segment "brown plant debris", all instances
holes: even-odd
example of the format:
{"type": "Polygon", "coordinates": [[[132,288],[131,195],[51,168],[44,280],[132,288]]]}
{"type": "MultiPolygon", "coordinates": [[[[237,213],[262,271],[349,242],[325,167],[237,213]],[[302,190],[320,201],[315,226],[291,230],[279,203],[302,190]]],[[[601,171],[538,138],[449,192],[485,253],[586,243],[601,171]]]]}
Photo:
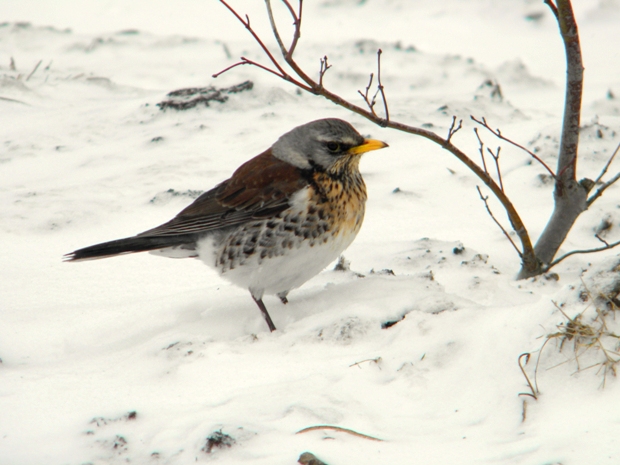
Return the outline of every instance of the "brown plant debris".
{"type": "Polygon", "coordinates": [[[245,81],[239,84],[225,88],[215,88],[214,86],[186,88],[173,91],[167,94],[168,99],[157,104],[161,110],[165,110],[169,108],[177,110],[185,110],[193,108],[200,104],[204,104],[206,107],[210,106],[210,102],[216,102],[223,103],[227,101],[230,94],[251,90],[254,85],[252,81],[245,81]]]}
{"type": "Polygon", "coordinates": [[[231,436],[225,433],[224,434],[221,429],[214,432],[209,436],[207,438],[205,446],[201,450],[209,454],[212,453],[213,449],[216,448],[220,449],[233,447],[231,446],[236,443],[235,439],[231,436]]]}

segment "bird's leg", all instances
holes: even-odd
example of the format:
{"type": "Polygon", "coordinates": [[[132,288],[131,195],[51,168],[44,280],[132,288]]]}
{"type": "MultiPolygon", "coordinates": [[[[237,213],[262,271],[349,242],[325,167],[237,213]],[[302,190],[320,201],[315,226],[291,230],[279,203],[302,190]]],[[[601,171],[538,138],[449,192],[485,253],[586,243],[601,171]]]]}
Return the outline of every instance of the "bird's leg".
{"type": "Polygon", "coordinates": [[[257,298],[252,295],[252,297],[258,306],[269,328],[270,332],[272,332],[276,330],[275,326],[262,300],[262,298],[257,298]]]}
{"type": "Polygon", "coordinates": [[[287,304],[288,303],[287,294],[288,296],[288,291],[283,291],[285,292],[278,293],[277,295],[280,299],[283,304],[287,304]]]}

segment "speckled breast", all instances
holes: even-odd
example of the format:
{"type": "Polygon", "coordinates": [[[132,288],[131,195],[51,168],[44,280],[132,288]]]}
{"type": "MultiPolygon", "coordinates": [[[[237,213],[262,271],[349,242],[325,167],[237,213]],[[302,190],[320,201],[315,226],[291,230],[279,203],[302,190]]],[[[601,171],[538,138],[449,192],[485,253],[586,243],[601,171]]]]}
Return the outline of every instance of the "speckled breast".
{"type": "Polygon", "coordinates": [[[300,191],[293,196],[290,208],[271,219],[252,222],[231,232],[224,240],[216,257],[218,269],[223,273],[252,261],[258,265],[271,258],[287,255],[295,256],[295,249],[316,248],[317,260],[325,262],[324,266],[337,257],[353,240],[361,228],[365,212],[366,190],[364,182],[359,172],[336,180],[325,173],[313,173],[313,181],[309,187],[300,191]]]}

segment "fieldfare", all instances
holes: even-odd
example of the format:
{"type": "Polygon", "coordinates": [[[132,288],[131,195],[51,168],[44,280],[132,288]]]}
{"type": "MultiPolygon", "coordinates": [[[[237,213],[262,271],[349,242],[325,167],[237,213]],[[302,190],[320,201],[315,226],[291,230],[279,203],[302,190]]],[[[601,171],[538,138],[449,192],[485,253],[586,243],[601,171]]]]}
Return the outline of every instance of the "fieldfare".
{"type": "Polygon", "coordinates": [[[280,137],[272,147],[240,166],[229,179],[201,195],[169,222],[134,236],[79,249],[64,256],[65,261],[90,260],[144,251],[175,258],[197,257],[214,268],[225,278],[235,284],[248,289],[272,332],[276,328],[262,300],[263,294],[276,294],[285,304],[290,290],[297,288],[322,270],[348,247],[359,232],[365,212],[366,188],[358,167],[362,153],[387,147],[387,143],[362,137],[349,123],[339,119],[321,119],[297,127],[280,137]]]}

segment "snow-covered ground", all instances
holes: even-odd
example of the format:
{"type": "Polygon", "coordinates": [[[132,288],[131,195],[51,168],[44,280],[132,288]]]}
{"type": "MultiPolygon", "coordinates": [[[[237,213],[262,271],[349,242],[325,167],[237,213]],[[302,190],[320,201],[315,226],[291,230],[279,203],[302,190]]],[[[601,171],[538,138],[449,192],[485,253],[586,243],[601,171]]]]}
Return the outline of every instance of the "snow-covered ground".
{"type": "MultiPolygon", "coordinates": [[[[0,380],[0,465],[151,463],[293,464],[307,450],[328,464],[620,464],[620,385],[601,369],[602,351],[593,347],[575,361],[574,340],[551,339],[541,355],[537,378],[541,393],[537,401],[519,393],[530,392],[517,362],[520,353],[533,353],[526,369],[531,378],[544,339],[568,321],[555,306],[587,323],[606,305],[595,299],[616,276],[617,252],[571,257],[554,269],[560,278],[515,282],[519,258],[486,212],[475,188],[479,181],[459,161],[426,140],[379,128],[321,98],[297,93],[295,88],[253,67],[239,67],[215,80],[210,76],[244,56],[266,62],[246,30],[215,0],[76,1],[2,0],[0,10],[0,78],[0,380]],[[388,142],[391,148],[366,155],[361,166],[370,193],[365,224],[345,256],[351,271],[326,270],[290,295],[287,307],[271,296],[264,299],[279,330],[270,334],[247,291],[232,286],[197,260],[170,260],[143,254],[77,264],[61,263],[62,254],[90,244],[132,235],[167,221],[191,201],[192,192],[211,188],[294,126],[325,116],[347,119],[363,133],[388,142]],[[231,95],[226,103],[180,111],[158,109],[169,91],[197,86],[225,87],[253,80],[253,90],[231,95]],[[205,453],[207,438],[220,430],[236,443],[205,453]],[[383,439],[379,442],[333,430],[296,431],[325,423],[383,439]],[[384,330],[382,323],[400,321],[384,330]]],[[[469,115],[484,117],[507,136],[529,146],[553,167],[563,107],[564,55],[555,20],[543,2],[498,0],[327,0],[306,3],[298,60],[316,75],[320,57],[330,57],[325,85],[356,102],[376,64],[376,48],[383,48],[382,73],[393,119],[446,133],[453,115],[463,118],[464,127],[452,140],[474,158],[479,150],[469,115]],[[488,81],[500,84],[503,98],[492,97],[488,81]]],[[[586,73],[578,176],[595,179],[620,140],[620,1],[575,0],[586,73]]],[[[552,210],[552,186],[540,179],[545,170],[513,147],[502,146],[502,179],[535,241],[552,210]]],[[[560,252],[601,246],[594,234],[605,219],[611,226],[602,233],[609,242],[619,240],[619,187],[613,186],[577,223],[560,252]]],[[[262,1],[231,1],[265,37],[270,32],[262,1]]],[[[620,333],[612,314],[607,315],[608,331],[620,333]]],[[[486,144],[495,149],[499,142],[482,130],[486,144]]],[[[499,205],[490,201],[497,218],[505,220],[499,205]]],[[[611,166],[607,179],[620,170],[618,161],[611,166]]]]}

